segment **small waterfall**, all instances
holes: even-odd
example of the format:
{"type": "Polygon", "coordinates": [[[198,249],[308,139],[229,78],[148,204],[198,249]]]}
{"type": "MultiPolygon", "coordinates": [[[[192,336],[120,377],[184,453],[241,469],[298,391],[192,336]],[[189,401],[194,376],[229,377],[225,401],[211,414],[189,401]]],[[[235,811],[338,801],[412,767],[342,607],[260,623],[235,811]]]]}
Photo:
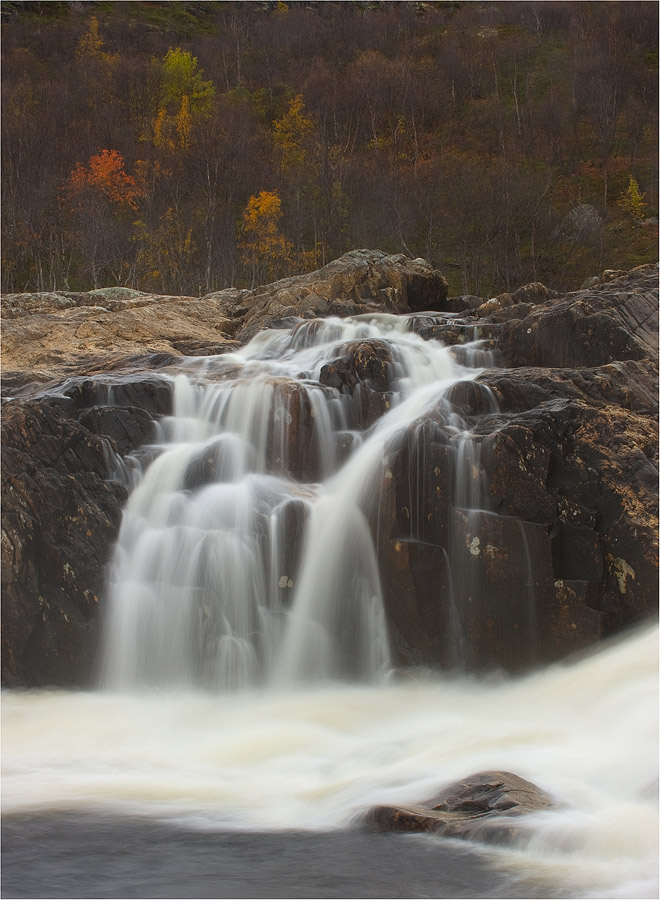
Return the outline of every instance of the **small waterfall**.
{"type": "MultiPolygon", "coordinates": [[[[424,453],[426,430],[436,427],[453,460],[448,521],[432,539],[447,560],[447,658],[454,667],[469,665],[471,618],[484,591],[483,574],[471,572],[462,542],[473,556],[489,552],[478,531],[488,513],[480,444],[451,400],[453,391],[479,374],[459,363],[484,356],[485,351],[449,348],[411,332],[411,317],[379,316],[303,321],[289,330],[262,331],[239,353],[183,361],[180,373],[172,379],[173,413],[159,423],[156,443],[143,454],[144,471],[136,476],[133,463],[131,491],[113,560],[102,659],[103,683],[122,688],[143,685],[204,686],[213,689],[238,689],[262,684],[331,679],[374,680],[391,668],[390,637],[384,609],[380,541],[390,454],[412,432],[419,434],[418,453],[424,453]]],[[[424,540],[430,517],[421,510],[423,492],[418,479],[409,485],[410,537],[424,540]]],[[[427,464],[418,458],[417,473],[427,464]]]]}

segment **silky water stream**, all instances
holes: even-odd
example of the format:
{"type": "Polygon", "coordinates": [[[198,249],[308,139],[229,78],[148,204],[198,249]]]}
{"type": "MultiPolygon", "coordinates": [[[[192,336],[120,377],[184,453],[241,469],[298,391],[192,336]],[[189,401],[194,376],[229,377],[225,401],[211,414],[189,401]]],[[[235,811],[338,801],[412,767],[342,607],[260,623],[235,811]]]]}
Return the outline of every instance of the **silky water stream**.
{"type": "MultiPolygon", "coordinates": [[[[582,657],[516,678],[472,675],[461,604],[466,579],[447,541],[447,671],[396,677],[384,609],[379,559],[379,512],[391,449],[432,411],[448,437],[455,457],[451,500],[455,515],[487,517],[477,441],[447,398],[455,382],[473,379],[490,360],[477,344],[452,349],[416,336],[405,317],[300,322],[294,329],[264,332],[237,354],[185,361],[173,379],[174,413],[159,423],[156,443],[117,469],[131,489],[110,573],[99,691],[8,691],[3,698],[3,802],[5,838],[3,895],[16,897],[227,896],[278,897],[657,897],[657,628],[639,630],[582,657]],[[472,852],[465,844],[419,836],[366,835],[353,826],[372,804],[422,801],[448,782],[484,769],[506,769],[534,781],[558,799],[556,809],[526,818],[515,845],[472,852]],[[329,385],[328,368],[364,340],[386,348],[388,382],[378,396],[361,383],[351,395],[329,385]]],[[[530,590],[525,631],[533,655],[535,636],[534,598],[530,590]]],[[[521,558],[532,568],[521,528],[521,558]]]]}

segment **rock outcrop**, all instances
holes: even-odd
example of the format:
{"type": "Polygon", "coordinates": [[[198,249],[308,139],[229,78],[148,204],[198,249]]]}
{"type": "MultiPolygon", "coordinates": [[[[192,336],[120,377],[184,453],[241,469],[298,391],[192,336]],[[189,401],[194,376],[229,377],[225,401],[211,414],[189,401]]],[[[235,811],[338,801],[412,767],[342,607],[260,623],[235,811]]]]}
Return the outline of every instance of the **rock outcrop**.
{"type": "Polygon", "coordinates": [[[536,785],[512,773],[498,771],[479,773],[448,786],[438,796],[418,804],[373,807],[363,818],[363,826],[379,831],[422,832],[489,843],[512,842],[517,833],[516,819],[527,814],[551,808],[554,804],[552,798],[536,785]]]}
{"type": "MultiPolygon", "coordinates": [[[[390,449],[377,529],[378,551],[395,656],[399,664],[452,665],[449,572],[468,600],[461,614],[474,668],[501,666],[515,670],[580,649],[629,624],[656,615],[658,595],[657,462],[657,267],[643,267],[563,297],[536,283],[490,301],[472,297],[448,298],[446,282],[426,261],[357,250],[315,272],[249,291],[229,289],[199,298],[162,298],[118,288],[79,294],[14,295],[3,298],[3,678],[8,684],[87,683],[90,675],[105,573],[127,489],[112,474],[123,458],[150,442],[154,420],[170,412],[173,378],[187,358],[232,351],[266,327],[306,328],[315,317],[412,313],[408,326],[426,340],[439,340],[460,352],[478,338],[478,361],[487,367],[477,380],[455,384],[449,401],[473,431],[473,475],[484,487],[483,509],[468,513],[452,502],[451,487],[458,460],[442,401],[390,449]]],[[[358,339],[321,369],[319,385],[351,399],[349,429],[366,430],[390,407],[393,362],[386,342],[358,339]]],[[[274,466],[313,478],[318,464],[304,436],[314,418],[295,382],[283,380],[277,386],[290,417],[272,437],[274,466]]],[[[213,460],[204,459],[190,476],[197,485],[213,477],[213,460]]],[[[339,456],[350,448],[351,430],[339,436],[339,456]]]]}

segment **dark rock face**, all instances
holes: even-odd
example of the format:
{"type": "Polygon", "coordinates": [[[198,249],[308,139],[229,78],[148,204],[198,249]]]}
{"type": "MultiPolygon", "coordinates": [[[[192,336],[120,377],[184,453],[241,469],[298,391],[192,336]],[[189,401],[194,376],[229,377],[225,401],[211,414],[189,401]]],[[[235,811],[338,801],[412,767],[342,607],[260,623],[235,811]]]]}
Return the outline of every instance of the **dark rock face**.
{"type": "MultiPolygon", "coordinates": [[[[123,334],[133,313],[146,331],[157,312],[150,296],[35,296],[25,305],[9,297],[12,327],[2,337],[13,373],[4,379],[3,445],[3,679],[10,684],[85,684],[90,677],[104,572],[118,528],[127,488],[110,478],[114,463],[152,440],[154,420],[171,412],[171,382],[168,372],[185,349],[200,355],[212,346],[232,347],[266,327],[294,327],[303,342],[318,316],[429,311],[409,318],[409,328],[426,340],[439,340],[462,354],[465,343],[480,339],[506,367],[488,369],[475,381],[462,381],[389,449],[379,511],[372,518],[396,663],[453,666],[461,655],[475,670],[502,666],[514,672],[582,648],[625,626],[656,615],[658,599],[657,438],[657,272],[654,266],[602,278],[594,287],[560,298],[538,283],[483,303],[479,298],[446,298],[444,279],[427,262],[357,250],[319,271],[250,291],[226,290],[200,300],[205,330],[203,339],[177,325],[195,321],[195,298],[167,298],[167,340],[160,352],[125,356],[120,350],[102,356],[78,347],[72,368],[57,347],[34,375],[32,355],[21,372],[15,366],[30,335],[38,344],[42,317],[59,315],[61,329],[80,328],[78,317],[102,301],[104,336],[116,325],[123,334]],[[462,462],[447,410],[460,414],[472,431],[469,466],[462,462]],[[479,512],[457,496],[457,472],[463,465],[467,491],[480,491],[479,512]],[[223,329],[213,345],[213,313],[223,329]]],[[[345,406],[348,425],[337,437],[337,459],[345,459],[359,432],[368,430],[391,406],[394,363],[386,341],[356,340],[322,369],[316,390],[335,392],[345,406]]],[[[267,438],[271,470],[305,482],[319,477],[319,448],[309,396],[297,380],[273,379],[279,410],[267,438]]],[[[189,468],[190,490],[220,476],[223,447],[220,443],[189,468]]],[[[291,565],[297,565],[306,506],[302,504],[288,515],[291,565]]]]}
{"type": "Polygon", "coordinates": [[[522,360],[523,366],[485,371],[476,382],[456,383],[448,398],[474,428],[471,473],[481,492],[480,513],[464,510],[456,496],[457,447],[443,423],[442,406],[414,428],[389,465],[396,477],[396,496],[380,521],[387,540],[382,549],[385,595],[393,632],[393,645],[400,663],[453,666],[461,655],[475,670],[501,666],[513,671],[566,655],[632,623],[656,616],[658,599],[658,443],[657,420],[658,374],[656,337],[651,324],[657,316],[657,275],[651,266],[607,282],[606,289],[563,300],[551,298],[537,306],[534,317],[501,326],[499,345],[509,362],[522,360]],[[535,322],[553,359],[539,366],[539,356],[527,352],[535,322]]]}
{"type": "Polygon", "coordinates": [[[650,272],[651,267],[642,267],[628,275],[614,279],[597,291],[581,291],[564,299],[535,309],[524,319],[505,323],[498,345],[506,363],[515,366],[584,367],[602,366],[617,360],[642,360],[658,352],[657,272],[650,272]]]}
{"type": "Polygon", "coordinates": [[[109,480],[113,460],[138,448],[152,437],[153,413],[169,411],[169,392],[159,379],[149,384],[143,376],[137,379],[133,393],[127,381],[121,384],[121,399],[127,406],[97,405],[106,387],[91,380],[69,385],[69,396],[43,396],[38,399],[5,403],[3,408],[2,523],[2,678],[6,684],[88,684],[91,675],[105,570],[118,529],[127,492],[123,484],[109,480]],[[145,401],[147,410],[137,405],[145,401]]]}
{"type": "Polygon", "coordinates": [[[418,804],[403,806],[375,806],[364,816],[363,823],[366,827],[381,831],[423,832],[486,842],[508,842],[516,836],[515,820],[520,816],[553,807],[552,798],[534,784],[509,772],[486,772],[473,775],[446,788],[436,797],[418,804]]]}

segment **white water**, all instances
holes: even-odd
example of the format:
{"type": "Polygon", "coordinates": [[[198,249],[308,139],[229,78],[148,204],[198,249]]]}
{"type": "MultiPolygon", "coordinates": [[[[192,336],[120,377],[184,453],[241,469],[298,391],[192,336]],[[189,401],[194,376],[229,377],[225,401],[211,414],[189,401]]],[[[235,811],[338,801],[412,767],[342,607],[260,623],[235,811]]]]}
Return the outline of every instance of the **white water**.
{"type": "Polygon", "coordinates": [[[80,693],[60,691],[6,692],[3,699],[3,814],[65,810],[144,815],[204,830],[325,830],[345,827],[371,804],[420,801],[433,796],[443,784],[483,769],[508,769],[540,785],[566,806],[528,818],[524,826],[530,837],[517,847],[487,851],[499,866],[575,897],[657,897],[657,766],[658,760],[657,629],[651,628],[600,650],[597,654],[516,680],[483,683],[432,678],[375,686],[331,686],[292,690],[211,694],[202,692],[80,693]]]}
{"type": "MultiPolygon", "coordinates": [[[[407,331],[407,319],[384,315],[369,319],[311,321],[288,331],[262,332],[240,353],[188,362],[188,371],[175,379],[173,415],[162,422],[159,452],[129,497],[113,565],[102,664],[104,683],[119,688],[144,684],[236,688],[259,684],[344,678],[370,680],[382,677],[391,666],[378,563],[370,522],[378,519],[378,503],[386,470],[388,446],[431,406],[436,406],[454,382],[474,378],[478,371],[459,365],[449,349],[407,331]],[[387,409],[369,430],[360,427],[367,388],[360,383],[352,396],[318,383],[323,366],[346,354],[347,345],[362,339],[379,339],[390,351],[387,409]],[[337,449],[344,439],[349,442],[348,458],[339,459],[337,449]]],[[[446,403],[446,424],[458,434],[464,424],[446,403]]]]}
{"type": "MultiPolygon", "coordinates": [[[[590,656],[516,680],[479,681],[428,675],[398,682],[388,677],[389,651],[372,530],[391,444],[457,381],[477,374],[458,365],[455,353],[405,332],[405,321],[383,316],[374,321],[312,323],[292,333],[264,332],[239,354],[192,362],[176,383],[176,414],[164,422],[156,458],[143,472],[130,468],[136,487],[130,498],[114,563],[103,671],[108,691],[7,691],[3,701],[3,809],[5,814],[68,810],[146,816],[208,830],[321,830],[344,828],[373,804],[423,801],[454,780],[484,769],[505,769],[532,780],[558,799],[558,809],[524,819],[522,837],[514,847],[487,851],[498,865],[572,897],[657,897],[657,785],[658,753],[657,628],[639,632],[590,656]],[[356,428],[357,409],[349,398],[317,385],[322,366],[338,356],[347,341],[368,337],[388,340],[394,357],[391,408],[368,433],[356,428]],[[290,426],[297,415],[312,418],[311,465],[306,468],[290,426]],[[292,556],[286,534],[294,527],[305,531],[298,559],[292,556]]],[[[455,504],[463,510],[481,507],[478,447],[448,405],[443,421],[466,451],[456,469],[455,504]]],[[[453,641],[461,648],[460,609],[453,641]]]]}

